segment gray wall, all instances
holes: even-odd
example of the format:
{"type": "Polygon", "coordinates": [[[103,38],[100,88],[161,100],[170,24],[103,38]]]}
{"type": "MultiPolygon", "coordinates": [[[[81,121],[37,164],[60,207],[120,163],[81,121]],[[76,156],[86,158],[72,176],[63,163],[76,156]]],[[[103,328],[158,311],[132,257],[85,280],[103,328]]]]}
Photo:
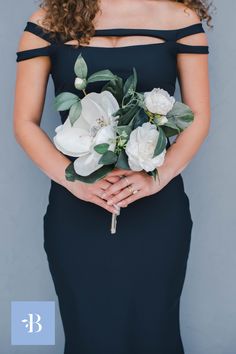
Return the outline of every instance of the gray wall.
{"type": "MultiPolygon", "coordinates": [[[[236,266],[235,247],[236,249],[235,194],[236,171],[231,153],[235,147],[234,134],[236,129],[235,108],[235,89],[236,77],[235,73],[236,53],[234,42],[236,5],[234,0],[215,0],[217,11],[214,18],[215,30],[208,32],[210,49],[210,70],[212,105],[212,121],[210,134],[191,163],[183,173],[186,191],[190,199],[191,210],[194,223],[188,267],[181,303],[181,328],[186,354],[236,354],[236,308],[235,304],[236,294],[235,272],[236,266]]],[[[57,300],[42,245],[43,239],[43,216],[46,207],[50,180],[38,169],[17,144],[12,134],[12,118],[15,72],[15,53],[19,37],[30,14],[34,11],[37,3],[32,0],[15,1],[0,3],[1,20],[0,25],[1,53],[0,57],[1,77],[0,95],[1,103],[0,139],[1,143],[0,156],[1,169],[0,176],[0,223],[1,227],[0,268],[0,353],[28,353],[32,354],[49,353],[61,354],[64,340],[61,322],[57,306],[57,319],[56,346],[23,347],[10,345],[10,301],[15,300],[57,300]]],[[[59,123],[59,118],[51,106],[53,87],[50,81],[42,124],[50,136],[54,133],[54,129],[59,123]]]]}

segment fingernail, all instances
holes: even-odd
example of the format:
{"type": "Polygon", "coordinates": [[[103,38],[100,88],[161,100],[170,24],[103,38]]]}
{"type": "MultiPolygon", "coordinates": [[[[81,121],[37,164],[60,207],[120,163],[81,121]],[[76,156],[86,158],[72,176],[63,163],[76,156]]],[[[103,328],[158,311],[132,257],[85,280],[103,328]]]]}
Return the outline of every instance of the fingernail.
{"type": "Polygon", "coordinates": [[[107,203],[108,205],[112,205],[113,203],[113,201],[112,200],[108,200],[107,203]]]}

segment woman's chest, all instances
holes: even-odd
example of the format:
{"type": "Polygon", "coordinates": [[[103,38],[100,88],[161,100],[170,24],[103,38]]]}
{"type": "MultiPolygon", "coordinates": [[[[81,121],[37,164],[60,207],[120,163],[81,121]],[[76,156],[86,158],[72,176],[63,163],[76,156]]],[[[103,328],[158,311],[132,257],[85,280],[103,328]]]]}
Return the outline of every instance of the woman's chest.
{"type": "MultiPolygon", "coordinates": [[[[64,91],[68,91],[78,93],[74,86],[75,77],[74,66],[77,57],[81,54],[86,62],[88,69],[88,76],[100,70],[108,69],[125,80],[132,74],[133,68],[136,68],[138,82],[137,87],[138,91],[148,91],[155,87],[160,87],[166,90],[171,94],[174,94],[177,73],[176,62],[176,49],[172,42],[164,42],[162,43],[154,43],[142,45],[137,45],[118,47],[114,48],[108,47],[96,47],[91,46],[75,48],[71,45],[65,44],[59,46],[55,48],[51,56],[52,63],[51,72],[56,94],[64,91]]],[[[87,91],[89,92],[94,91],[99,92],[106,82],[96,82],[88,84],[87,91]]]]}

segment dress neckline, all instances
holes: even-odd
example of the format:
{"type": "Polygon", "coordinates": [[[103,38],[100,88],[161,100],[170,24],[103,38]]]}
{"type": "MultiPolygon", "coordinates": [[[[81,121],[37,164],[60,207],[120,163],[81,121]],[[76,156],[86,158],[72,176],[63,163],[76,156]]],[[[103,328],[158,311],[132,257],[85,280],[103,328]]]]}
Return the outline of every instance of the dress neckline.
{"type": "MultiPolygon", "coordinates": [[[[181,27],[174,29],[146,28],[130,28],[126,27],[108,28],[96,28],[95,30],[95,34],[103,33],[107,33],[116,31],[121,32],[124,34],[126,32],[130,33],[129,34],[133,32],[137,32],[141,33],[142,32],[146,33],[155,32],[179,32],[183,31],[187,29],[191,29],[197,27],[201,27],[202,25],[201,21],[196,23],[192,24],[187,26],[181,27]]],[[[43,30],[45,28],[44,27],[36,23],[31,21],[27,21],[27,23],[38,28],[39,29],[43,30]]]]}

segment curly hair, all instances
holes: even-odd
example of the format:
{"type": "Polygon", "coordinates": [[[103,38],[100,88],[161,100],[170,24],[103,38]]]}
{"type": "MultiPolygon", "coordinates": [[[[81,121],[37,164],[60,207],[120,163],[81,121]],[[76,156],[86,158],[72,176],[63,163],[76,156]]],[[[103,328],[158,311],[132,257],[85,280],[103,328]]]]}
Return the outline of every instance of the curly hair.
{"type": "MultiPolygon", "coordinates": [[[[50,32],[53,38],[57,34],[59,34],[60,39],[65,40],[69,38],[72,40],[78,40],[78,45],[83,43],[88,45],[90,39],[94,34],[95,30],[93,21],[97,13],[101,12],[100,5],[100,0],[41,0],[39,7],[46,10],[46,14],[41,23],[42,23],[45,32],[50,32]]],[[[186,7],[194,10],[201,20],[206,20],[207,24],[210,26],[211,17],[209,11],[210,4],[205,0],[170,0],[182,3],[187,6],[186,7]]]]}

